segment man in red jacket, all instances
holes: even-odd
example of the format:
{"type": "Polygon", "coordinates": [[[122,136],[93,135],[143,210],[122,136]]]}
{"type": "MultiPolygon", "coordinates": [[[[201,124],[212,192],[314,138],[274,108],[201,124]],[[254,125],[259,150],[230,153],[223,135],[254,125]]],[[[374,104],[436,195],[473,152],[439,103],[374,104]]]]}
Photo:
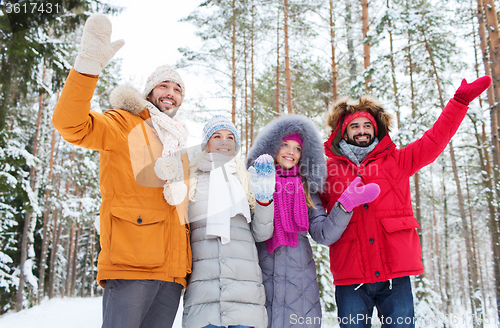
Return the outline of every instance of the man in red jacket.
{"type": "Polygon", "coordinates": [[[469,84],[464,80],[435,123],[421,138],[401,149],[397,149],[390,137],[391,117],[375,99],[366,95],[357,100],[343,98],[334,103],[328,114],[327,123],[333,131],[325,144],[325,153],[329,158],[327,162],[328,176],[322,200],[328,212],[353,179],[360,176],[364,184],[373,182],[379,184],[381,191],[379,197],[371,203],[356,208],[348,226],[340,239],[330,246],[330,262],[336,288],[336,299],[338,310],[338,319],[341,327],[371,327],[373,307],[377,307],[382,326],[414,327],[414,307],[409,276],[423,273],[422,256],[419,238],[416,230],[420,227],[413,214],[409,178],[423,167],[433,162],[446,147],[466,115],[469,103],[490,86],[492,80],[487,75],[469,84]]]}

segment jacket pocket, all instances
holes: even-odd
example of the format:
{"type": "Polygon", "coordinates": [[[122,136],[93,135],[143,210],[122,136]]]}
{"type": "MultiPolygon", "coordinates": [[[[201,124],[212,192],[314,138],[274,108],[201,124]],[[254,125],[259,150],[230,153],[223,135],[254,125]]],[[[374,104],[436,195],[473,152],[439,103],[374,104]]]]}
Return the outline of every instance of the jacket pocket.
{"type": "Polygon", "coordinates": [[[330,253],[331,269],[335,280],[362,278],[365,276],[364,272],[365,272],[360,248],[359,239],[357,236],[357,224],[350,223],[347,227],[342,236],[338,241],[330,245],[330,253]]]}
{"type": "Polygon", "coordinates": [[[166,229],[165,225],[166,213],[162,211],[158,211],[133,208],[115,207],[111,209],[111,226],[110,249],[109,257],[111,262],[115,264],[123,264],[135,267],[150,268],[159,266],[165,264],[166,246],[166,229]]]}
{"type": "Polygon", "coordinates": [[[421,228],[414,217],[400,217],[396,218],[389,218],[381,219],[380,221],[384,229],[383,240],[383,245],[386,251],[386,261],[392,273],[403,271],[410,271],[422,269],[422,263],[421,259],[422,255],[419,237],[416,229],[421,228]]]}

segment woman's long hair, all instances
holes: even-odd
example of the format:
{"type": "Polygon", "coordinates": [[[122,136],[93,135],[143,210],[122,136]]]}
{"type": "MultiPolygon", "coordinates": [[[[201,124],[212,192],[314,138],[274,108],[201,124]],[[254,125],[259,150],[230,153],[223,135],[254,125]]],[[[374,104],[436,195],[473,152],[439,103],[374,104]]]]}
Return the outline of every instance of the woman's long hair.
{"type": "MultiPolygon", "coordinates": [[[[234,158],[236,165],[236,171],[243,188],[246,194],[247,198],[250,208],[254,209],[256,201],[255,197],[250,187],[250,173],[246,170],[245,165],[238,153],[234,158]]],[[[198,169],[203,159],[208,152],[207,146],[205,149],[190,162],[189,194],[189,201],[196,201],[195,194],[197,186],[198,178],[198,169]]]]}

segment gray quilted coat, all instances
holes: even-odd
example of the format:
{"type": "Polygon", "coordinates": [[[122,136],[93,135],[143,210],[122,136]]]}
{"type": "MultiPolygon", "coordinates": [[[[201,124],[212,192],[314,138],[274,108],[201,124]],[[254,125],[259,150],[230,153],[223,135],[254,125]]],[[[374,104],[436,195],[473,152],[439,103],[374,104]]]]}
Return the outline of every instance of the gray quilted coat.
{"type": "Polygon", "coordinates": [[[204,218],[191,223],[191,243],[193,258],[193,266],[184,297],[183,328],[200,328],[210,324],[218,326],[241,325],[263,328],[267,327],[268,320],[265,307],[265,293],[262,281],[262,275],[258,262],[258,255],[255,242],[266,240],[272,236],[273,228],[272,224],[274,208],[272,204],[266,207],[257,204],[250,225],[241,214],[231,218],[230,239],[228,244],[222,245],[220,238],[206,235],[206,216],[210,173],[198,170],[198,180],[195,196],[196,202],[190,202],[189,209],[189,219],[194,218],[200,215],[204,218]]]}
{"type": "MultiPolygon", "coordinates": [[[[321,308],[315,263],[313,258],[312,249],[306,232],[299,233],[299,241],[297,246],[278,246],[273,253],[268,253],[265,242],[257,243],[259,255],[259,261],[262,271],[266,294],[266,307],[269,319],[268,326],[273,328],[296,327],[305,327],[312,328],[321,327],[321,308]]],[[[272,121],[259,133],[247,158],[247,166],[251,166],[257,157],[265,153],[275,157],[284,137],[292,133],[299,133],[303,141],[303,147],[300,160],[298,165],[302,164],[304,169],[300,172],[306,180],[309,190],[314,191],[311,195],[315,206],[308,209],[309,221],[309,233],[315,241],[322,244],[329,245],[339,239],[347,226],[353,213],[346,213],[340,208],[338,203],[334,205],[332,210],[328,216],[323,207],[319,196],[315,191],[321,191],[326,177],[326,164],[321,137],[313,123],[302,115],[286,115],[272,121]]]]}

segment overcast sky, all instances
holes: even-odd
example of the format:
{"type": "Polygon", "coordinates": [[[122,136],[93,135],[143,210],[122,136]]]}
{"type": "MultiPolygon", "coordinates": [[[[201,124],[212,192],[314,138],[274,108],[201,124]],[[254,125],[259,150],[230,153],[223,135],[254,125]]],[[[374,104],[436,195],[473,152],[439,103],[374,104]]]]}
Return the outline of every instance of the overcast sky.
{"type": "MultiPolygon", "coordinates": [[[[174,65],[181,56],[177,49],[188,46],[195,49],[201,43],[194,34],[196,29],[190,24],[177,22],[178,20],[185,17],[191,13],[201,1],[197,0],[150,0],[134,1],[130,0],[118,1],[114,0],[118,5],[126,7],[120,15],[110,17],[113,25],[112,41],[119,39],[125,39],[125,45],[115,56],[123,59],[122,65],[123,79],[134,83],[142,88],[146,79],[155,68],[164,64],[174,65]]],[[[190,85],[190,77],[181,76],[186,84],[187,97],[193,94],[190,85]]]]}
{"type": "MultiPolygon", "coordinates": [[[[165,64],[174,65],[183,56],[176,50],[180,47],[189,47],[197,50],[201,45],[201,41],[195,35],[195,28],[192,24],[177,22],[182,18],[186,17],[203,1],[199,0],[145,0],[141,1],[125,0],[121,1],[113,0],[113,2],[126,8],[118,16],[110,16],[113,26],[112,41],[119,39],[125,39],[125,46],[114,56],[122,59],[122,82],[131,84],[142,92],[147,77],[159,66],[165,64]]],[[[178,114],[184,120],[190,117],[187,113],[193,109],[193,103],[201,98],[203,93],[210,89],[209,85],[192,71],[178,70],[186,86],[186,97],[178,114]]],[[[192,145],[199,142],[203,125],[191,122],[188,127],[190,133],[189,144],[192,145]]]]}

